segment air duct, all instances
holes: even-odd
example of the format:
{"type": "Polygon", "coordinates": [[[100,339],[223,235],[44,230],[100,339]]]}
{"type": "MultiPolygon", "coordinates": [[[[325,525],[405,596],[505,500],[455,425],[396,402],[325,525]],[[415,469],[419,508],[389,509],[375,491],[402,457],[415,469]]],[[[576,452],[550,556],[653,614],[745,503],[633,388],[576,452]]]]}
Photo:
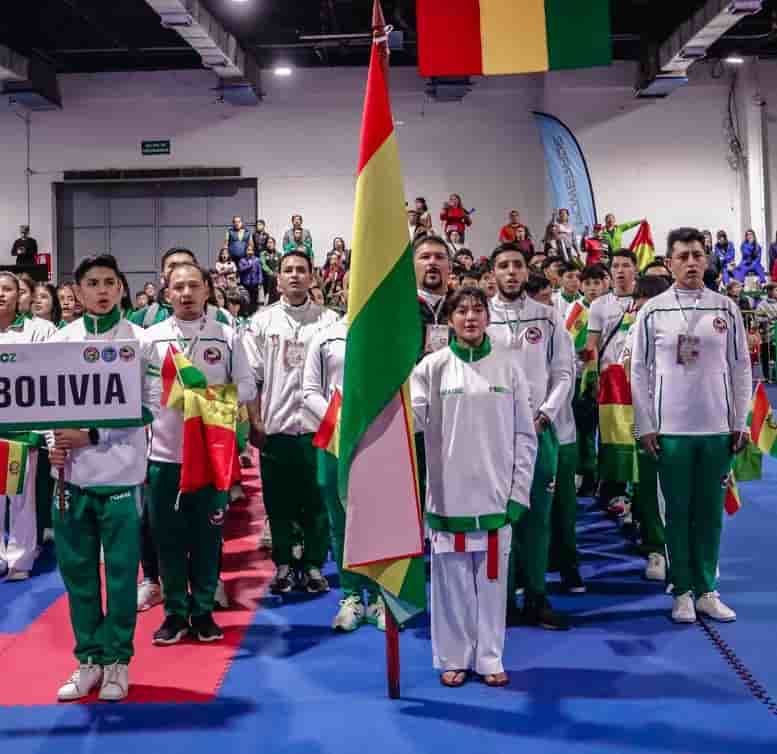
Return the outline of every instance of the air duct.
{"type": "Polygon", "coordinates": [[[3,96],[8,98],[9,103],[34,111],[61,109],[61,97],[56,72],[53,67],[41,61],[28,59],[5,47],[0,46],[0,90],[3,96]]]}
{"type": "Polygon", "coordinates": [[[163,26],[173,30],[200,55],[204,67],[213,71],[221,80],[220,90],[239,89],[243,95],[238,98],[224,96],[224,100],[236,104],[258,104],[261,98],[260,71],[254,59],[245,52],[234,36],[228,33],[198,0],[146,0],[147,4],[159,15],[163,26]],[[249,89],[254,95],[248,94],[249,89]]]}

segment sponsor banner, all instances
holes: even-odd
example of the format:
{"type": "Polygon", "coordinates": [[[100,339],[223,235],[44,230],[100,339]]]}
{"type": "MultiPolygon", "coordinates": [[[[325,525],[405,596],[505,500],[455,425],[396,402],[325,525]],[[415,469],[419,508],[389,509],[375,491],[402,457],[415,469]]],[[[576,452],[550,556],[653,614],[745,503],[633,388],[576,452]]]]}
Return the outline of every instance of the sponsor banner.
{"type": "Polygon", "coordinates": [[[139,426],[143,424],[141,360],[140,347],[138,341],[122,340],[96,341],[75,343],[0,344],[0,430],[7,431],[69,427],[106,427],[139,426]]]}

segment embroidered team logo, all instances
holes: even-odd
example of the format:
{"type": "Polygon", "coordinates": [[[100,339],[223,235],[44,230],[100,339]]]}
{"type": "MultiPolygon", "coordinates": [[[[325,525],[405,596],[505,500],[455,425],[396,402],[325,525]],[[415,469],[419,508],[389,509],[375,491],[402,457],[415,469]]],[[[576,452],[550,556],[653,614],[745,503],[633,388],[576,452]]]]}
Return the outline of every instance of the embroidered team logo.
{"type": "Polygon", "coordinates": [[[208,364],[215,364],[221,361],[222,357],[222,354],[220,349],[213,347],[208,347],[204,352],[203,356],[205,360],[208,364]]]}
{"type": "Polygon", "coordinates": [[[107,347],[102,350],[102,359],[107,363],[111,363],[116,360],[118,354],[117,350],[113,347],[107,347]]]}
{"type": "Polygon", "coordinates": [[[100,360],[100,352],[97,348],[89,346],[85,349],[83,353],[83,358],[86,363],[94,363],[100,360]]]}
{"type": "Polygon", "coordinates": [[[135,351],[133,347],[128,346],[124,346],[119,349],[119,357],[122,361],[126,362],[130,362],[134,360],[135,356],[135,351]]]}
{"type": "Polygon", "coordinates": [[[217,510],[210,515],[209,518],[211,525],[216,526],[222,526],[224,521],[225,513],[224,515],[224,510],[217,510]]]}
{"type": "Polygon", "coordinates": [[[728,328],[727,322],[721,317],[716,317],[713,321],[713,327],[717,333],[725,333],[728,328]]]}
{"type": "Polygon", "coordinates": [[[530,344],[534,344],[539,343],[542,339],[542,331],[538,327],[532,326],[526,329],[526,339],[530,344]]]}

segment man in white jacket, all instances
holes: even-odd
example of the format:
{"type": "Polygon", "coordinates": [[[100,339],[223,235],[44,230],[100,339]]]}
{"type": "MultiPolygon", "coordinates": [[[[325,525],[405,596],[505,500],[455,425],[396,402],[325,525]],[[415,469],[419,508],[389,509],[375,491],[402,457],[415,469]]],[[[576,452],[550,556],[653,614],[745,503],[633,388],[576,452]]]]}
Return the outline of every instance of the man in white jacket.
{"type": "MultiPolygon", "coordinates": [[[[546,597],[545,577],[548,561],[551,510],[558,462],[559,445],[554,425],[563,407],[568,401],[574,378],[574,360],[571,340],[554,308],[531,300],[523,291],[529,272],[524,254],[514,244],[503,244],[492,253],[491,262],[497,281],[498,293],[490,302],[490,322],[487,333],[493,343],[509,350],[525,375],[528,384],[538,445],[537,455],[531,492],[531,510],[514,529],[513,548],[516,553],[525,587],[525,596],[521,619],[526,624],[555,630],[568,628],[565,618],[553,611],[546,597]]],[[[513,562],[508,589],[508,617],[512,622],[515,618],[513,562]]]]}
{"type": "Polygon", "coordinates": [[[505,349],[493,349],[486,333],[489,318],[488,299],[479,288],[461,288],[449,299],[450,322],[456,338],[449,346],[425,358],[415,369],[410,383],[415,424],[423,429],[427,455],[428,481],[426,520],[432,534],[432,580],[431,613],[434,666],[442,671],[441,682],[448,686],[462,686],[470,669],[481,675],[487,685],[502,686],[509,682],[502,663],[504,641],[508,567],[513,524],[527,512],[537,441],[525,377],[516,360],[505,349]]]}
{"type": "Polygon", "coordinates": [[[721,621],[734,621],[737,615],[721,601],[715,588],[722,523],[722,508],[733,457],[747,443],[747,414],[753,384],[746,335],[740,310],[731,300],[706,288],[702,282],[706,263],[703,234],[692,228],[681,228],[670,232],[667,245],[675,286],[644,304],[636,320],[631,372],[636,434],[644,450],[657,459],[660,483],[666,502],[666,535],[674,593],[672,617],[676,622],[693,623],[698,612],[721,621]]]}
{"type": "MultiPolygon", "coordinates": [[[[100,700],[117,701],[127,696],[129,683],[128,666],[134,650],[133,641],[136,618],[136,581],[139,563],[140,527],[140,488],[146,476],[146,436],[144,427],[121,429],[59,429],[54,431],[55,443],[50,452],[53,476],[63,467],[66,481],[64,511],[53,510],[57,559],[69,598],[71,622],[76,641],[75,654],[80,666],[58,692],[58,701],[72,701],[87,695],[100,684],[100,700]],[[100,577],[100,547],[104,550],[107,611],[103,612],[100,577]]],[[[142,340],[144,331],[121,318],[119,307],[123,290],[116,261],[112,256],[102,255],[84,260],[74,272],[79,298],[85,309],[83,316],[60,331],[51,341],[80,342],[92,340],[142,340]]],[[[55,490],[55,508],[59,507],[59,497],[55,490]]]]}

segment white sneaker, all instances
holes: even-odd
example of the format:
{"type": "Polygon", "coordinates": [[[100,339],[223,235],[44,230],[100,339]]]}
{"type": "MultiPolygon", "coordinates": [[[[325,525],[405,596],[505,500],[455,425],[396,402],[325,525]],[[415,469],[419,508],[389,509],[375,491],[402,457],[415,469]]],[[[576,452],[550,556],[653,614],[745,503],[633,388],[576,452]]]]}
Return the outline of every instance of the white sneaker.
{"type": "Polygon", "coordinates": [[[647,565],[645,571],[645,577],[647,580],[663,582],[666,580],[666,562],[665,558],[662,554],[654,552],[648,555],[647,565]]]}
{"type": "Polygon", "coordinates": [[[333,621],[332,626],[333,629],[345,632],[350,632],[356,630],[363,623],[365,616],[365,608],[361,599],[358,595],[351,595],[340,601],[340,607],[333,621]]]}
{"type": "Polygon", "coordinates": [[[736,620],[736,613],[721,601],[718,592],[708,592],[700,596],[696,602],[696,610],[700,613],[713,619],[722,622],[732,622],[736,620]]]}
{"type": "Polygon", "coordinates": [[[259,542],[259,549],[272,550],[272,537],[269,520],[266,516],[265,518],[261,536],[259,542]]]}
{"type": "Polygon", "coordinates": [[[86,664],[81,664],[77,670],[75,670],[69,679],[59,690],[57,695],[58,701],[73,701],[87,696],[94,688],[100,684],[103,674],[102,667],[92,664],[90,659],[86,664]]]}
{"type": "Polygon", "coordinates": [[[225,610],[229,608],[230,604],[225,588],[224,582],[220,579],[218,581],[216,590],[214,596],[215,603],[218,608],[225,610]]]}
{"type": "Polygon", "coordinates": [[[30,572],[26,570],[18,570],[11,567],[7,572],[5,576],[5,581],[10,582],[27,580],[30,576],[30,572]]]}
{"type": "Polygon", "coordinates": [[[696,623],[696,612],[694,608],[693,598],[690,592],[674,597],[672,613],[672,620],[677,623],[696,623]]]}
{"type": "Polygon", "coordinates": [[[163,602],[162,590],[160,585],[150,580],[144,580],[138,585],[137,596],[137,612],[144,612],[163,602]]]}
{"type": "Polygon", "coordinates": [[[119,701],[127,697],[128,691],[128,665],[117,663],[105,666],[103,670],[103,675],[101,688],[99,694],[99,699],[103,701],[119,701]]]}
{"type": "Polygon", "coordinates": [[[374,625],[381,631],[386,631],[385,620],[385,603],[382,596],[380,596],[373,602],[367,606],[365,621],[374,625]]]}

